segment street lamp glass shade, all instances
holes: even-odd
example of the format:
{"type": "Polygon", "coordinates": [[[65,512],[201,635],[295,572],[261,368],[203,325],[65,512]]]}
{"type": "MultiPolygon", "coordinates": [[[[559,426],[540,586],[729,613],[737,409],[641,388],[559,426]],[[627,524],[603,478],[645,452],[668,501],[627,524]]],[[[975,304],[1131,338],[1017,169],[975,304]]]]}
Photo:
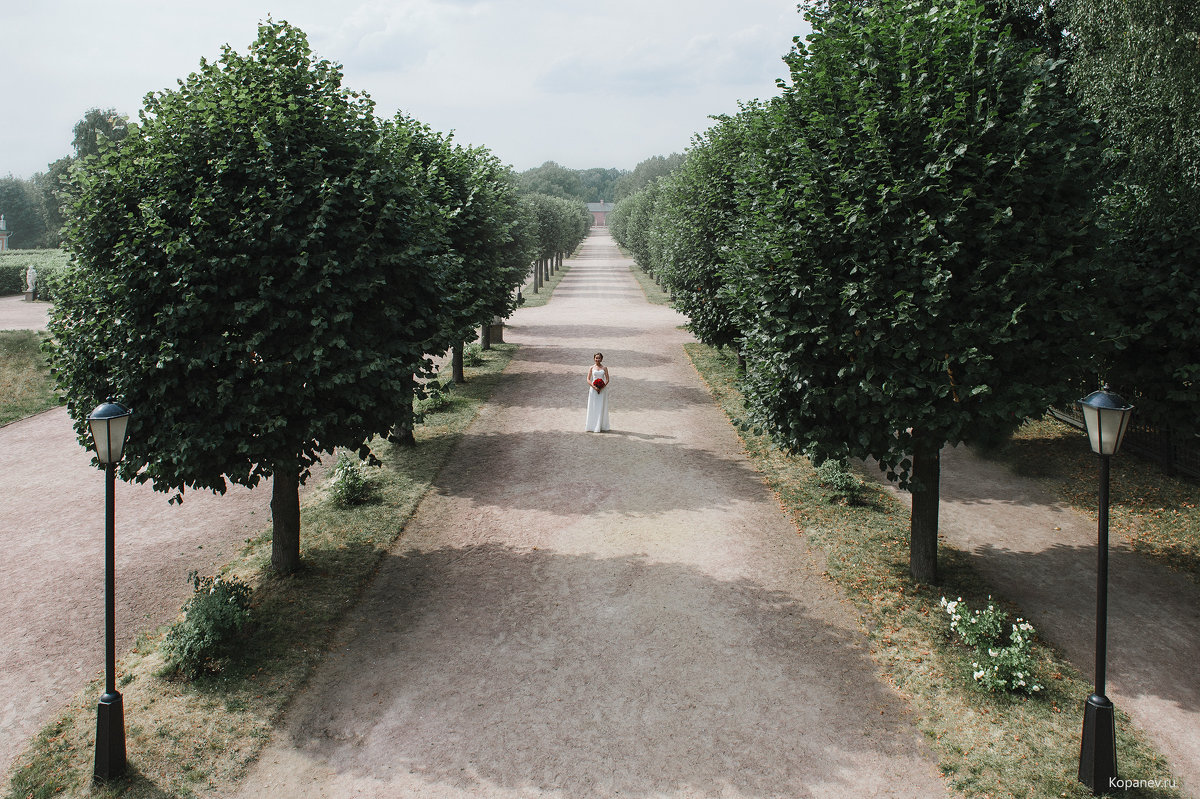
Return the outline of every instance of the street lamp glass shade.
{"type": "Polygon", "coordinates": [[[102,464],[115,463],[121,460],[125,443],[128,422],[131,411],[119,404],[111,402],[106,402],[96,407],[88,417],[88,421],[98,458],[102,464]]]}
{"type": "Polygon", "coordinates": [[[1133,408],[1118,395],[1102,389],[1076,402],[1082,411],[1093,451],[1101,455],[1113,455],[1118,451],[1129,424],[1133,408]]]}

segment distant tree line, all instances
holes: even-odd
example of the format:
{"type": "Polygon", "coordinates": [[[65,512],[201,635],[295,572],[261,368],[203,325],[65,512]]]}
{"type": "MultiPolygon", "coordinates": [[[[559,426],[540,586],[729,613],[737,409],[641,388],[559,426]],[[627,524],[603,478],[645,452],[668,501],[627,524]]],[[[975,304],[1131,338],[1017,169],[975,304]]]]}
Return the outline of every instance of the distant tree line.
{"type": "Polygon", "coordinates": [[[98,153],[101,139],[117,141],[127,134],[127,120],[114,109],[91,108],[74,127],[73,143],[74,155],[61,158],[50,164],[45,172],[35,173],[31,179],[17,178],[11,175],[0,179],[0,209],[12,234],[8,245],[14,249],[60,248],[63,223],[60,195],[61,181],[75,160],[98,153]]]}
{"type": "Polygon", "coordinates": [[[910,565],[914,579],[936,582],[939,451],[946,442],[993,440],[1053,403],[1068,403],[1106,381],[1136,404],[1141,419],[1188,437],[1200,431],[1200,328],[1194,320],[1200,297],[1200,58],[1200,8],[1188,0],[818,0],[807,5],[812,34],[784,58],[790,73],[771,101],[748,103],[695,139],[679,168],[622,199],[610,217],[611,231],[644,268],[666,282],[702,342],[736,348],[744,367],[743,387],[752,420],[788,450],[824,459],[871,458],[913,493],[910,565]]]}
{"type": "Polygon", "coordinates": [[[583,202],[616,202],[634,193],[652,181],[673,171],[683,161],[683,156],[677,152],[667,156],[653,156],[639,163],[632,171],[626,170],[597,168],[574,170],[549,161],[540,166],[519,173],[518,178],[523,191],[583,202]]]}

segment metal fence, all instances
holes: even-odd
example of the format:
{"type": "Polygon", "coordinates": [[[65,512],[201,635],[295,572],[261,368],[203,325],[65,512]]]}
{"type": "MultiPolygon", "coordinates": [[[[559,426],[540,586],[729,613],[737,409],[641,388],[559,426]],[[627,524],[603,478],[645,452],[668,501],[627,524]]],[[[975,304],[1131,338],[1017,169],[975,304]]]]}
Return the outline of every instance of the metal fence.
{"type": "MultiPolygon", "coordinates": [[[[1131,423],[1122,447],[1159,463],[1167,472],[1184,474],[1200,480],[1200,436],[1193,436],[1190,440],[1150,426],[1136,424],[1136,416],[1131,423]]],[[[1056,418],[1083,430],[1084,426],[1083,416],[1076,405],[1067,409],[1051,408],[1050,413],[1056,418]]]]}

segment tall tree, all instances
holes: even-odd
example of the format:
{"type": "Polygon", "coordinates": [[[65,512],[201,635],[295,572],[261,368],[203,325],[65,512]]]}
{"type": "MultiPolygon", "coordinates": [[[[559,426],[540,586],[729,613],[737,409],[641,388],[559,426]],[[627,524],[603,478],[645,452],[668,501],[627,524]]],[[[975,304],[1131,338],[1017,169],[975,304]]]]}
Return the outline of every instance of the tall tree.
{"type": "Polygon", "coordinates": [[[673,153],[667,156],[658,155],[645,159],[636,166],[632,172],[622,176],[618,179],[614,188],[614,201],[618,201],[635,193],[653,181],[669,175],[683,163],[683,155],[679,153],[673,153]]]}
{"type": "Polygon", "coordinates": [[[127,118],[120,114],[114,109],[105,109],[93,108],[88,110],[73,129],[73,145],[77,159],[98,155],[106,142],[119,142],[127,136],[129,131],[127,118]]]}
{"type": "Polygon", "coordinates": [[[1071,33],[1072,82],[1090,112],[1099,119],[1108,145],[1106,171],[1113,181],[1105,197],[1103,223],[1107,238],[1102,267],[1124,296],[1111,299],[1111,315],[1118,320],[1104,372],[1107,380],[1137,405],[1140,419],[1183,436],[1200,433],[1200,418],[1194,410],[1200,400],[1200,329],[1194,320],[1200,303],[1200,272],[1194,264],[1200,246],[1200,7],[1189,0],[1075,0],[1067,5],[1067,20],[1071,33]]]}
{"type": "Polygon", "coordinates": [[[744,159],[740,179],[746,187],[740,206],[748,232],[734,259],[739,323],[747,337],[748,396],[756,416],[782,445],[815,458],[872,457],[913,493],[910,568],[915,580],[936,582],[939,452],[943,445],[993,434],[1065,397],[1060,375],[1088,351],[1088,258],[1094,237],[1089,198],[1097,162],[1097,136],[1064,90],[1059,63],[995,25],[977,0],[825,0],[807,15],[814,33],[787,57],[792,78],[770,110],[774,119],[770,136],[756,156],[744,159]]]}
{"type": "Polygon", "coordinates": [[[365,449],[370,437],[390,430],[409,375],[420,367],[422,347],[436,325],[437,299],[426,262],[431,212],[422,177],[412,164],[387,157],[369,98],[344,89],[339,66],[313,56],[304,33],[286,23],[267,21],[245,56],[226,46],[218,62],[205,62],[175,90],[148,96],[139,125],[100,158],[83,158],[71,171],[66,238],[79,266],[52,313],[56,372],[81,439],[86,436],[85,413],[110,395],[134,409],[121,476],[169,492],[204,488],[223,493],[229,482],[250,486],[272,477],[273,568],[285,574],[300,567],[298,488],[319,456],[341,446],[365,449]]]}
{"type": "Polygon", "coordinates": [[[476,329],[497,316],[507,316],[515,307],[514,289],[524,281],[535,243],[527,237],[513,174],[484,148],[465,148],[454,144],[449,136],[441,135],[401,115],[387,128],[386,137],[403,140],[396,150],[407,149],[425,177],[432,203],[437,213],[444,252],[430,264],[440,286],[442,305],[438,329],[427,346],[430,353],[440,354],[453,347],[452,366],[456,382],[462,382],[462,343],[474,338],[476,329]]]}
{"type": "Polygon", "coordinates": [[[576,199],[584,201],[585,194],[579,172],[562,166],[554,161],[548,161],[539,166],[521,173],[519,179],[522,190],[527,193],[538,193],[565,199],[576,199]]]}
{"type": "Polygon", "coordinates": [[[47,228],[42,206],[42,199],[33,180],[26,180],[10,175],[0,179],[0,214],[4,215],[11,234],[7,245],[14,249],[28,249],[46,246],[47,228]]]}
{"type": "Polygon", "coordinates": [[[726,265],[731,251],[736,247],[739,228],[739,173],[747,156],[755,147],[754,139],[765,119],[763,106],[751,102],[738,115],[717,117],[717,124],[696,138],[686,154],[684,162],[662,185],[661,211],[652,222],[658,229],[662,260],[658,267],[674,298],[673,305],[689,318],[688,328],[703,342],[711,346],[739,346],[742,335],[735,316],[726,265]]]}
{"type": "Polygon", "coordinates": [[[33,178],[34,186],[37,192],[43,220],[45,225],[44,246],[57,249],[62,243],[62,231],[65,220],[61,211],[63,200],[61,194],[63,181],[68,174],[72,161],[71,157],[63,157],[50,164],[46,172],[35,174],[33,178]]]}

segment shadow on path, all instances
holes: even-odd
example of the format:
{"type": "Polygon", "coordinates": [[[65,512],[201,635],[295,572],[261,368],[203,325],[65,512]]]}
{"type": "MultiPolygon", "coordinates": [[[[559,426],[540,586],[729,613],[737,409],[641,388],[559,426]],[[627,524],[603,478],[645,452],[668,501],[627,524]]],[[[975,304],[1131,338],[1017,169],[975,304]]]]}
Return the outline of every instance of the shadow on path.
{"type": "Polygon", "coordinates": [[[498,787],[519,792],[555,790],[568,797],[664,796],[669,795],[763,797],[923,795],[918,774],[912,788],[884,789],[912,769],[909,724],[897,698],[878,684],[870,657],[790,594],[765,589],[745,580],[723,582],[689,566],[649,562],[639,557],[601,558],[487,545],[408,553],[385,562],[371,596],[385,599],[386,616],[366,612],[347,645],[354,657],[331,656],[326,679],[290,714],[289,743],[337,774],[414,789],[452,786],[467,797],[498,787]],[[863,772],[876,774],[874,787],[863,784],[863,772]]]}
{"type": "Polygon", "coordinates": [[[476,432],[467,434],[459,446],[461,450],[488,453],[478,464],[443,470],[434,484],[440,494],[468,497],[474,505],[517,510],[534,509],[563,514],[579,513],[581,507],[597,509],[598,513],[645,517],[673,510],[694,511],[728,506],[739,497],[761,494],[761,477],[744,463],[724,459],[705,450],[684,446],[662,435],[622,434],[620,430],[602,434],[570,433],[552,431],[476,432]]]}

